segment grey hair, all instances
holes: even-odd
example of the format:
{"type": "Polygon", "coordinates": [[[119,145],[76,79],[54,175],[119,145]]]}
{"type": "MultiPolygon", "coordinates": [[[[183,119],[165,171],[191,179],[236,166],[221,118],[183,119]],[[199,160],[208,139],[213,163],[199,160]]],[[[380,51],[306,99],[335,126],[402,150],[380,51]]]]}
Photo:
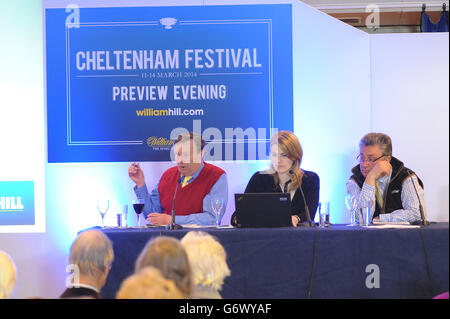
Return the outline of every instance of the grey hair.
{"type": "Polygon", "coordinates": [[[378,145],[383,155],[388,156],[392,156],[392,143],[391,139],[388,135],[381,133],[367,133],[360,141],[359,147],[366,146],[371,146],[378,145]]]}
{"type": "Polygon", "coordinates": [[[94,277],[98,276],[102,273],[111,265],[114,258],[114,255],[111,242],[107,236],[103,232],[96,230],[88,230],[81,233],[72,244],[70,251],[69,260],[70,264],[74,264],[78,266],[81,274],[89,275],[94,277]]]}

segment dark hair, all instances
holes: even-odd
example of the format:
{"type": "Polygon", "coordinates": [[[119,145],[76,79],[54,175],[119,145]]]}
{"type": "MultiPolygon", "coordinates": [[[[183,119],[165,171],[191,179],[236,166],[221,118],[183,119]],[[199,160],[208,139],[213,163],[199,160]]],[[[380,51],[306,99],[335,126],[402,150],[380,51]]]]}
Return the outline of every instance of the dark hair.
{"type": "Polygon", "coordinates": [[[177,139],[176,139],[174,144],[176,144],[180,142],[184,142],[189,140],[193,140],[195,145],[196,145],[197,149],[201,151],[205,146],[206,143],[205,142],[200,135],[197,134],[193,132],[189,132],[184,134],[178,135],[177,139]]]}

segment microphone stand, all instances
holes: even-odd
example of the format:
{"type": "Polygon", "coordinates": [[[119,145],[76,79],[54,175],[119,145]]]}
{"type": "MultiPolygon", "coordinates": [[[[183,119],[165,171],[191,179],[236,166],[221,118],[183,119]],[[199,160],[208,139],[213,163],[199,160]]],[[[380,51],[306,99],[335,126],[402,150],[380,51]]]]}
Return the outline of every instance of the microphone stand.
{"type": "MultiPolygon", "coordinates": [[[[427,226],[431,224],[426,220],[422,204],[416,187],[413,179],[412,178],[413,172],[406,168],[412,183],[414,187],[415,192],[419,203],[419,209],[421,217],[421,219],[422,220],[418,221],[420,225],[427,226]]],[[[417,221],[412,223],[410,224],[418,224],[417,221]]]]}
{"type": "Polygon", "coordinates": [[[176,181],[178,182],[177,183],[173,200],[173,203],[171,215],[171,220],[170,224],[166,226],[166,229],[169,230],[175,230],[182,229],[182,226],[180,225],[175,224],[175,201],[177,193],[178,187],[181,181],[181,179],[180,179],[176,181]]]}
{"type": "Polygon", "coordinates": [[[310,227],[314,227],[315,225],[313,221],[311,219],[308,205],[307,205],[305,196],[300,183],[299,182],[297,175],[296,174],[295,175],[293,170],[290,170],[289,172],[290,174],[295,176],[296,179],[299,186],[299,189],[301,193],[302,197],[304,201],[304,205],[306,213],[307,221],[306,223],[302,223],[300,224],[305,225],[310,227]]]}

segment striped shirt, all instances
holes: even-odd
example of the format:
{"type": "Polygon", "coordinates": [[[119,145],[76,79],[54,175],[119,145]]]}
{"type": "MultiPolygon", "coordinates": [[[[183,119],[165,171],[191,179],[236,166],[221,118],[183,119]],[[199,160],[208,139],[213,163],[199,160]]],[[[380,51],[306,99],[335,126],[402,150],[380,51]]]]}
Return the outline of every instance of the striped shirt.
{"type": "MultiPolygon", "coordinates": [[[[421,219],[419,203],[414,186],[415,186],[424,210],[424,214],[426,217],[426,210],[424,198],[424,192],[421,186],[419,185],[417,177],[413,174],[412,178],[408,178],[404,181],[402,189],[401,197],[403,209],[397,210],[387,214],[380,214],[378,219],[382,222],[413,222],[421,219]]],[[[351,178],[347,183],[347,193],[358,198],[358,207],[371,207],[371,218],[372,220],[375,210],[375,205],[376,201],[375,192],[375,187],[365,183],[361,189],[356,182],[351,178]],[[368,204],[372,202],[372,205],[368,204]]],[[[383,195],[391,179],[392,169],[390,174],[378,179],[381,191],[382,191],[383,195]]],[[[356,220],[359,221],[359,214],[356,214],[356,220]]]]}

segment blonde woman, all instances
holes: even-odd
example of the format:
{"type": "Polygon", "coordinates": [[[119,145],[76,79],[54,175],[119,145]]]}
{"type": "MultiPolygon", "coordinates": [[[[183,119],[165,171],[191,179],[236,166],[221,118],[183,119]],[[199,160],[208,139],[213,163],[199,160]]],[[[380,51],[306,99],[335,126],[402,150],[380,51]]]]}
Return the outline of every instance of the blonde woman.
{"type": "Polygon", "coordinates": [[[13,293],[15,284],[16,283],[17,273],[16,267],[12,259],[8,254],[3,251],[0,251],[0,299],[8,299],[12,298],[13,293]]]}
{"type": "MultiPolygon", "coordinates": [[[[299,223],[308,222],[306,207],[307,205],[311,220],[313,221],[318,204],[320,183],[319,176],[314,172],[303,170],[300,167],[303,155],[303,151],[299,141],[294,133],[287,131],[280,131],[271,138],[270,144],[271,166],[268,170],[255,173],[250,180],[245,190],[245,193],[289,192],[291,197],[292,224],[295,228],[299,223]],[[303,190],[304,197],[301,195],[303,190]]],[[[232,223],[236,225],[235,213],[232,218],[232,223]]]]}
{"type": "Polygon", "coordinates": [[[206,299],[221,299],[220,291],[222,288],[225,278],[230,275],[230,270],[226,261],[226,252],[222,245],[212,236],[206,232],[198,231],[189,231],[183,238],[181,242],[188,256],[192,270],[194,287],[193,294],[193,298],[206,299]]]}
{"type": "Polygon", "coordinates": [[[173,281],[165,278],[157,268],[149,266],[142,269],[137,273],[132,275],[122,282],[121,286],[116,296],[117,299],[183,299],[185,297],[179,290],[173,281]]]}

